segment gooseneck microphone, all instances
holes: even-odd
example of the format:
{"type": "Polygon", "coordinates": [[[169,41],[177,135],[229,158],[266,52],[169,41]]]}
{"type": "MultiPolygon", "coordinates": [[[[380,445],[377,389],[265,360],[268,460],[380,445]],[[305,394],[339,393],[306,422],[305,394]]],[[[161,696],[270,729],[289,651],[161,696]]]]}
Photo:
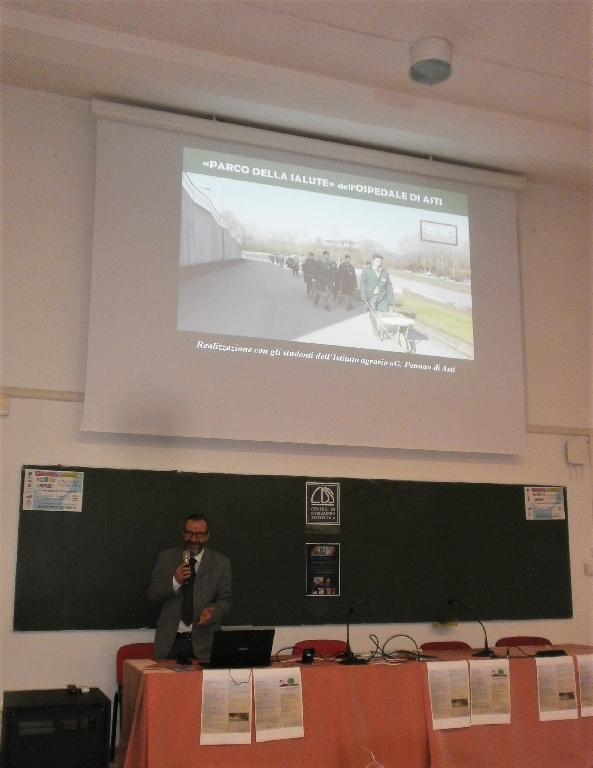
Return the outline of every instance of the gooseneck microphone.
{"type": "Polygon", "coordinates": [[[351,650],[350,643],[350,616],[354,611],[354,607],[349,607],[347,616],[346,631],[346,641],[347,649],[344,653],[340,663],[344,665],[361,665],[367,663],[367,659],[362,659],[354,654],[351,650]]]}
{"type": "Polygon", "coordinates": [[[446,602],[450,605],[456,603],[463,607],[467,613],[479,623],[484,633],[484,649],[473,654],[474,657],[491,658],[495,657],[495,653],[489,646],[486,629],[484,625],[471,609],[460,600],[456,598],[449,598],[446,602]]]}

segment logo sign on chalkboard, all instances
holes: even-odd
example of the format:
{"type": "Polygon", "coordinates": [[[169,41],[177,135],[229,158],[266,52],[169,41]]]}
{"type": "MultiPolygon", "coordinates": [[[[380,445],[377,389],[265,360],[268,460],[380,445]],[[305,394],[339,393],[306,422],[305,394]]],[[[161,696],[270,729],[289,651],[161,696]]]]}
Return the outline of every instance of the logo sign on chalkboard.
{"type": "Polygon", "coordinates": [[[340,524],[340,483],[314,482],[306,482],[306,524],[336,525],[340,524]]]}

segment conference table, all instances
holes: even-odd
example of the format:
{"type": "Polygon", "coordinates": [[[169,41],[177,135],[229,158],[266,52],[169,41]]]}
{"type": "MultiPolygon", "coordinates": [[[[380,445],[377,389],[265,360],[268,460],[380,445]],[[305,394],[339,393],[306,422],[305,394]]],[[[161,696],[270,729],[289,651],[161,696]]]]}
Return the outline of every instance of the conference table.
{"type": "MultiPolygon", "coordinates": [[[[298,665],[301,671],[305,738],[261,742],[244,745],[200,746],[202,670],[197,666],[186,672],[173,672],[173,663],[148,660],[124,662],[122,721],[118,759],[118,768],[170,768],[177,765],[192,768],[360,768],[379,765],[392,768],[593,768],[593,717],[545,721],[539,719],[536,666],[534,657],[510,657],[511,702],[511,724],[433,730],[426,661],[411,661],[397,664],[373,663],[363,666],[346,666],[316,659],[313,665],[298,665]]],[[[448,651],[437,654],[441,660],[470,659],[470,652],[448,651]]],[[[567,654],[592,654],[593,647],[564,645],[567,654]]],[[[296,666],[297,657],[282,657],[279,666],[296,666]]],[[[505,649],[496,649],[503,658],[505,649]]]]}

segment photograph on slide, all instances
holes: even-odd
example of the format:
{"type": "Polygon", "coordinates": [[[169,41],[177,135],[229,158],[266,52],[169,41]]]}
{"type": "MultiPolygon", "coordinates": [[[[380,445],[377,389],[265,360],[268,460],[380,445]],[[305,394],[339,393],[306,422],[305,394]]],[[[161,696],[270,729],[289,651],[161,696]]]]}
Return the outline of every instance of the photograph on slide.
{"type": "Polygon", "coordinates": [[[221,336],[241,337],[474,360],[469,225],[467,195],[449,190],[438,190],[390,180],[364,178],[352,174],[186,147],[183,158],[178,305],[178,330],[221,336]]]}

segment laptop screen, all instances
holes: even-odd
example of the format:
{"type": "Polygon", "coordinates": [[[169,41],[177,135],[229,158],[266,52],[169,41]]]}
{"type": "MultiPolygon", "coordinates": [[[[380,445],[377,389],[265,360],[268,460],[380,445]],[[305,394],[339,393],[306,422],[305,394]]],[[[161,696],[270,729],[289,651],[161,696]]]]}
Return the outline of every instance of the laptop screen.
{"type": "Polygon", "coordinates": [[[270,665],[272,648],[276,629],[225,629],[215,631],[213,637],[213,644],[211,658],[209,663],[200,662],[202,666],[212,668],[236,668],[265,667],[270,665]]]}

